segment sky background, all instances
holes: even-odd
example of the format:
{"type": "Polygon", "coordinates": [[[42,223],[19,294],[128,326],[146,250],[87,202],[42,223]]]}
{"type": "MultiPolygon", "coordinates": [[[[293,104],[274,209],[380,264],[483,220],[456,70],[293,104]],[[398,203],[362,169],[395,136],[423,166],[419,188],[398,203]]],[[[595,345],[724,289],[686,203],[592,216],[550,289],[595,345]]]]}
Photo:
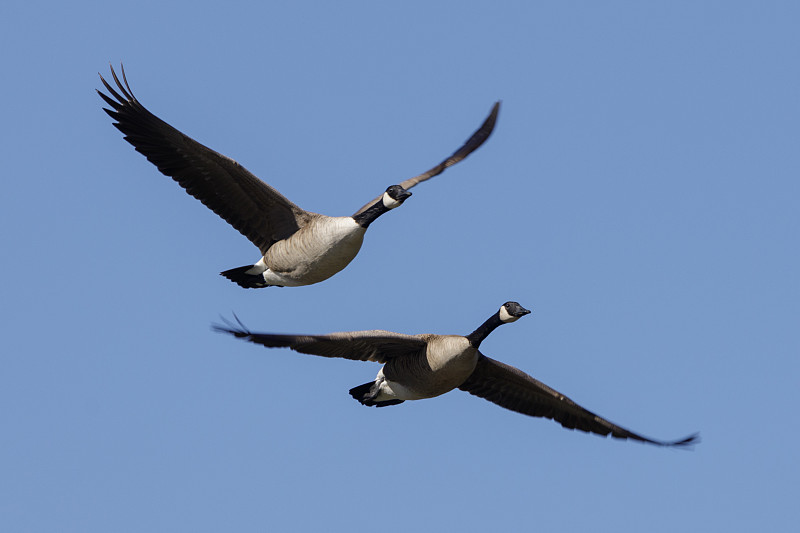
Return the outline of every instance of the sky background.
{"type": "Polygon", "coordinates": [[[800,325],[800,102],[800,6],[795,2],[678,1],[668,2],[163,2],[8,2],[0,5],[1,143],[5,192],[0,200],[2,348],[0,378],[0,516],[5,532],[292,531],[794,531],[798,520],[800,325]],[[193,138],[237,160],[306,210],[346,216],[392,184],[426,170],[451,153],[477,128],[496,99],[504,102],[494,135],[464,162],[414,189],[412,199],[371,226],[360,254],[346,270],[320,285],[243,291],[217,273],[258,260],[255,247],[135,152],[102,112],[97,73],[108,74],[108,64],[123,62],[134,93],[152,111],[193,138]],[[513,413],[461,392],[385,409],[366,409],[346,391],[373,378],[379,365],[273,351],[211,332],[210,324],[234,312],[255,331],[313,333],[381,328],[406,333],[469,333],[507,300],[517,300],[534,313],[491,334],[481,351],[522,369],[617,424],[655,438],[674,439],[700,430],[703,441],[692,451],[670,450],[565,430],[556,423],[513,413]]]}

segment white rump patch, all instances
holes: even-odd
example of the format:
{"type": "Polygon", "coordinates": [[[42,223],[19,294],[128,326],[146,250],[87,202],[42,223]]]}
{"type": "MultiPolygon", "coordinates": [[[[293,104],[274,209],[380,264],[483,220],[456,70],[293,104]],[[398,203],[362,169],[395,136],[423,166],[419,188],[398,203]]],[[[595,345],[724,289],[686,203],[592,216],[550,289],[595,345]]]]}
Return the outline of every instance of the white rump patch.
{"type": "Polygon", "coordinates": [[[267,266],[263,257],[255,264],[245,272],[245,274],[252,275],[256,275],[261,274],[267,270],[267,266]]]}
{"type": "Polygon", "coordinates": [[[397,399],[404,400],[417,400],[425,397],[396,382],[390,381],[386,379],[383,373],[383,368],[381,368],[375,380],[379,383],[379,392],[374,401],[384,401],[397,399]]]}

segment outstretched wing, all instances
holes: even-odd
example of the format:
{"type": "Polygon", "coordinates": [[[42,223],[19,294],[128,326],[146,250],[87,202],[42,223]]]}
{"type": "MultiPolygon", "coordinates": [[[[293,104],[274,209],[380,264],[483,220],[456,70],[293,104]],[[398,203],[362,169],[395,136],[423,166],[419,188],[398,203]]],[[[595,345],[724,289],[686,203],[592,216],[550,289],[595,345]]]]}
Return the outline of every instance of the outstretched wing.
{"type": "Polygon", "coordinates": [[[622,439],[630,439],[662,446],[685,446],[695,444],[698,440],[697,434],[675,441],[659,441],[642,436],[617,425],[585,409],[567,397],[516,368],[487,357],[481,354],[474,372],[459,388],[510,410],[532,416],[553,419],[566,428],[579,430],[622,439]]]}
{"type": "MultiPolygon", "coordinates": [[[[442,173],[447,168],[461,161],[478,148],[488,139],[494,128],[499,110],[500,102],[498,101],[493,106],[489,115],[483,123],[463,145],[449,157],[434,167],[427,171],[412,178],[407,179],[399,184],[405,189],[409,189],[421,182],[425,181],[442,173]]],[[[374,199],[360,208],[355,214],[359,214],[379,200],[382,196],[379,196],[374,199]]]]}
{"type": "Polygon", "coordinates": [[[112,109],[103,108],[115,121],[114,126],[121,131],[129,142],[164,174],[172,178],[191,195],[199,200],[245,236],[264,253],[275,242],[289,236],[306,224],[311,215],[294,204],[233,160],[195,141],[152,114],[134,97],[122,69],[123,85],[112,67],[111,73],[119,93],[100,75],[102,82],[111,97],[98,90],[98,94],[112,109]]]}
{"type": "Polygon", "coordinates": [[[223,325],[216,324],[212,326],[215,331],[226,333],[271,348],[287,347],[297,352],[319,356],[384,363],[390,359],[416,352],[425,348],[427,343],[421,337],[377,330],[331,333],[326,335],[302,335],[259,333],[250,332],[237,318],[238,324],[227,323],[223,325]]]}

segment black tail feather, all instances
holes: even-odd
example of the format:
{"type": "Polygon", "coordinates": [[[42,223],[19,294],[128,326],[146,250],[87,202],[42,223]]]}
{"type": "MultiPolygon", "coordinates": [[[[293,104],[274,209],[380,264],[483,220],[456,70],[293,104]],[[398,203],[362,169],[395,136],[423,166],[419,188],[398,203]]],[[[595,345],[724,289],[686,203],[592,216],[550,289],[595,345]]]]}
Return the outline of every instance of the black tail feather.
{"type": "Polygon", "coordinates": [[[404,400],[394,399],[393,400],[377,401],[374,399],[377,395],[377,389],[375,381],[372,381],[353,388],[349,391],[351,396],[363,405],[368,406],[384,407],[403,403],[404,400]]]}
{"type": "Polygon", "coordinates": [[[371,404],[377,407],[383,407],[400,404],[404,402],[404,400],[395,399],[393,400],[388,400],[384,401],[374,402],[371,404]]]}
{"type": "Polygon", "coordinates": [[[248,265],[221,272],[220,274],[231,281],[244,288],[261,288],[270,286],[265,281],[262,274],[247,274],[246,272],[251,269],[254,265],[248,265]]]}

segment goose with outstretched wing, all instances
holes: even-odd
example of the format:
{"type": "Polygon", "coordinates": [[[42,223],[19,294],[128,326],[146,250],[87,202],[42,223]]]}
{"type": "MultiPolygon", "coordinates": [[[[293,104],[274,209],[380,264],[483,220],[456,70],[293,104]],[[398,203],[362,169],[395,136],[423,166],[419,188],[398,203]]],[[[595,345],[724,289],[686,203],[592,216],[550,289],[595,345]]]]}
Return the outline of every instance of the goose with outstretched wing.
{"type": "Polygon", "coordinates": [[[490,401],[502,407],[527,415],[552,419],[567,428],[662,446],[685,447],[699,442],[697,433],[674,441],[655,440],[623,428],[585,409],[567,397],[518,369],[487,357],[479,351],[480,343],[498,326],[515,321],[531,312],[516,302],[507,302],[475,330],[467,336],[425,334],[409,335],[380,330],[344,332],[321,335],[293,335],[250,332],[241,322],[215,325],[214,329],[270,348],[287,347],[297,352],[327,357],[377,362],[384,364],[374,380],[350,389],[350,394],[363,405],[381,407],[400,404],[405,401],[436,397],[457,388],[490,401]]]}
{"type": "Polygon", "coordinates": [[[493,130],[499,109],[499,102],[495,103],[489,115],[477,131],[452,155],[430,170],[386,189],[382,194],[350,216],[332,217],[306,211],[296,205],[235,161],[197,142],[149,112],[133,95],[122,68],[122,81],[112,67],[111,73],[116,89],[100,75],[108,94],[97,91],[110,108],[104,108],[128,141],[163,173],[169,177],[249,239],[261,251],[261,257],[256,263],[224,271],[220,274],[244,288],[309,285],[323,281],[345,268],[359,252],[366,230],[373,221],[386,212],[399,206],[412,194],[408,189],[443,172],[446,168],[461,161],[484,143],[493,130]]]}

